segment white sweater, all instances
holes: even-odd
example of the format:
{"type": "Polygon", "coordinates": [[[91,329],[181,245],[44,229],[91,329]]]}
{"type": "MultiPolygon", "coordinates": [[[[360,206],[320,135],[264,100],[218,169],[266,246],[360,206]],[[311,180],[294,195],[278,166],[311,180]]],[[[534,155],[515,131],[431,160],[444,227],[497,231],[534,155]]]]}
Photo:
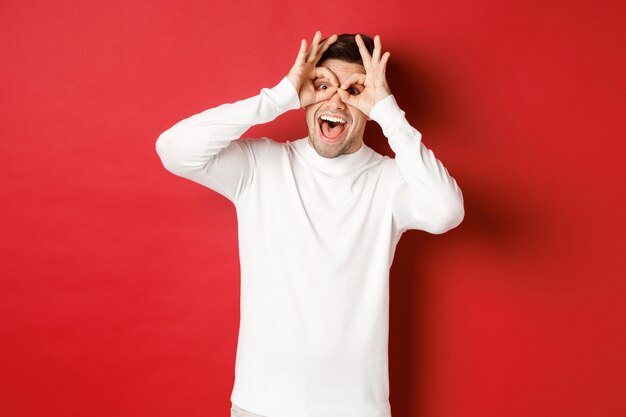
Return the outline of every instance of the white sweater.
{"type": "Polygon", "coordinates": [[[259,95],[210,109],[181,121],[160,135],[155,146],[165,168],[175,174],[209,187],[229,199],[237,210],[241,282],[240,321],[232,402],[245,410],[268,417],[389,417],[388,335],[389,272],[397,242],[404,231],[411,229],[442,233],[458,225],[464,216],[462,193],[448,171],[421,142],[421,134],[407,122],[393,95],[378,102],[371,111],[370,118],[380,124],[396,159],[380,155],[364,144],[354,153],[328,159],[318,155],[305,138],[281,143],[268,139],[239,139],[251,126],[271,121],[286,111],[299,108],[299,97],[286,76],[275,87],[262,89],[259,95]]]}

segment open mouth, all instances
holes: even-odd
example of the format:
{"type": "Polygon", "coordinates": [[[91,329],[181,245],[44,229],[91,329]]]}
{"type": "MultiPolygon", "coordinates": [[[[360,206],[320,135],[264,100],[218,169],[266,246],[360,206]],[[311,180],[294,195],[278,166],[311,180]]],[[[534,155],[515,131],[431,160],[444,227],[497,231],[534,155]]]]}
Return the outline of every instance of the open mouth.
{"type": "Polygon", "coordinates": [[[320,137],[323,141],[330,142],[336,142],[342,138],[347,130],[348,122],[344,118],[328,115],[323,115],[318,118],[318,124],[320,128],[320,137]]]}

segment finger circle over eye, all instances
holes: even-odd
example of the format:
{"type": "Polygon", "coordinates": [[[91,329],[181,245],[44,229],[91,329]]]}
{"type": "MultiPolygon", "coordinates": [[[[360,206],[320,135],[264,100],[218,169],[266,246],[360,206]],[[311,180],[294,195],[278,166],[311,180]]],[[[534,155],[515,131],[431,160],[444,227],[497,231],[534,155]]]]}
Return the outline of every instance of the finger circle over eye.
{"type": "Polygon", "coordinates": [[[366,77],[365,74],[355,74],[357,73],[353,74],[347,79],[342,83],[341,88],[344,89],[349,87],[350,85],[355,84],[359,84],[364,85],[366,77]]]}
{"type": "Polygon", "coordinates": [[[316,67],[315,69],[315,73],[317,78],[326,78],[333,86],[338,87],[339,83],[338,80],[333,72],[329,69],[325,67],[316,67]]]}

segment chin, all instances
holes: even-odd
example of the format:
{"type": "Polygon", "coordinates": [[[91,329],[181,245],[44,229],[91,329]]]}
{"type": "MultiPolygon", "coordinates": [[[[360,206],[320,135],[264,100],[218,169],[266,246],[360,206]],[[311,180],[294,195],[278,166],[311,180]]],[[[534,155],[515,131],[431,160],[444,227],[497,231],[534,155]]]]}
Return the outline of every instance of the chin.
{"type": "Polygon", "coordinates": [[[308,126],[309,134],[309,143],[316,151],[318,155],[327,158],[335,158],[344,154],[354,153],[358,149],[351,150],[362,134],[362,129],[355,130],[351,119],[341,114],[341,118],[347,120],[347,125],[343,132],[335,139],[327,137],[322,131],[322,122],[319,117],[309,120],[308,126]]]}
{"type": "Polygon", "coordinates": [[[316,135],[314,136],[309,136],[314,138],[310,140],[313,147],[319,155],[328,158],[334,158],[346,153],[351,146],[352,142],[351,137],[347,136],[341,140],[334,143],[328,143],[322,140],[316,135]]]}

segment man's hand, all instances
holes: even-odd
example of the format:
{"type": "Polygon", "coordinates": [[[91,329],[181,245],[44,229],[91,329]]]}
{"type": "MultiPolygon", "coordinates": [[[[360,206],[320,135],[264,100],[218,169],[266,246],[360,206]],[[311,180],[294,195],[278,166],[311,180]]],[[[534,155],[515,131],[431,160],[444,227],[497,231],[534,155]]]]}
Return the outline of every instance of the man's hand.
{"type": "Polygon", "coordinates": [[[387,52],[381,57],[381,45],[380,38],[377,34],[374,39],[375,46],[371,57],[361,37],[357,34],[355,37],[363,62],[367,74],[353,74],[349,79],[345,80],[337,91],[342,101],[347,104],[351,105],[358,109],[369,117],[372,108],[377,102],[391,94],[385,75],[386,65],[391,52],[387,52]],[[356,83],[364,85],[364,89],[359,95],[351,95],[346,90],[351,85],[356,83]]]}
{"type": "Polygon", "coordinates": [[[337,88],[338,82],[334,74],[324,67],[315,67],[322,55],[331,44],[339,37],[335,34],[326,39],[323,43],[319,43],[322,36],[320,31],[316,31],[310,48],[307,52],[307,43],[305,39],[302,39],[300,49],[297,56],[296,62],[288,74],[287,77],[298,92],[301,108],[329,99],[333,96],[337,88]],[[314,84],[314,80],[318,77],[325,77],[334,81],[333,85],[325,89],[317,90],[314,84]]]}

